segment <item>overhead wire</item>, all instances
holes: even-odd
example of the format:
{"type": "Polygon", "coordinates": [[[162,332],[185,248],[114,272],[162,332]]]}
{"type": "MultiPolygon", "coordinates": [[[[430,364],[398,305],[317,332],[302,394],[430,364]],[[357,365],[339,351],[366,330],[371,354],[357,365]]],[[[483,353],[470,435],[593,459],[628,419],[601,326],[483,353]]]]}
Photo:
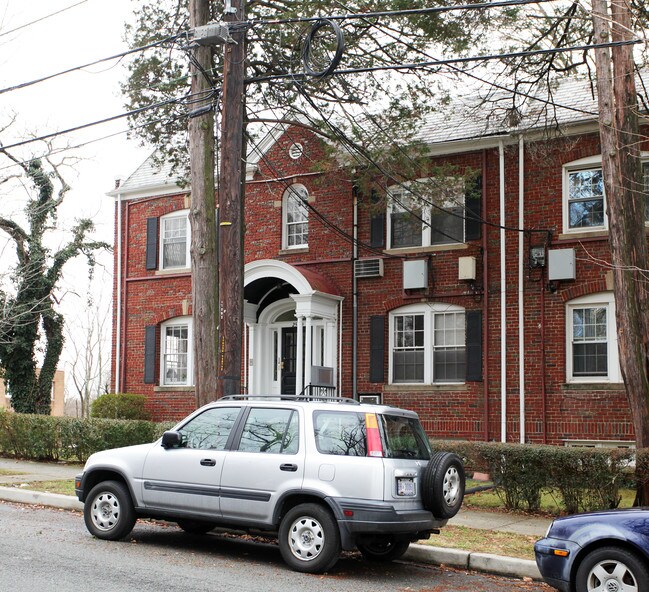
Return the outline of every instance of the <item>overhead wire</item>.
{"type": "Polygon", "coordinates": [[[89,0],[82,0],[74,4],[68,6],[39,18],[14,28],[7,31],[0,32],[0,37],[2,37],[13,33],[43,21],[60,14],[71,9],[87,2],[89,0]]]}

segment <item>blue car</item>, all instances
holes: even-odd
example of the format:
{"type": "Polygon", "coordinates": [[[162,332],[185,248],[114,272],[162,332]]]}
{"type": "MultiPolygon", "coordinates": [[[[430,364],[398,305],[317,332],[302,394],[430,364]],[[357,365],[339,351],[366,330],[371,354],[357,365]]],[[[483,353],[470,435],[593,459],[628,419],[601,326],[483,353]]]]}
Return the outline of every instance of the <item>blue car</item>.
{"type": "Polygon", "coordinates": [[[649,507],[573,515],[556,519],[549,528],[546,536],[535,544],[536,561],[541,574],[547,583],[561,591],[578,592],[649,592],[649,507]]]}

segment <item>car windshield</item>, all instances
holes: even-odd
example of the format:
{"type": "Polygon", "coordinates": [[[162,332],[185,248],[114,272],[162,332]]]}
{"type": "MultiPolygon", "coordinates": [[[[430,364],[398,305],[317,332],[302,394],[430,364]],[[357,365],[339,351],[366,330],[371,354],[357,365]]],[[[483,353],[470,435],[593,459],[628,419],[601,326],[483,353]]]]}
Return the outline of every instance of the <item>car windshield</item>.
{"type": "Polygon", "coordinates": [[[431,455],[429,444],[420,422],[415,418],[384,414],[379,416],[381,428],[384,438],[384,454],[386,458],[429,460],[431,455]]]}

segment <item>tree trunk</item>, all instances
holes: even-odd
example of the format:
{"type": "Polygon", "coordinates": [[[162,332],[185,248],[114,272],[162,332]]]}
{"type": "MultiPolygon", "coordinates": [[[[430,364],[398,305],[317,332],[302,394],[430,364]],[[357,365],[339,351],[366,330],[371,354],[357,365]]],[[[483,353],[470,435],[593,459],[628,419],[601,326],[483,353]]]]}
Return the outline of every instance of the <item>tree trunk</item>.
{"type": "Polygon", "coordinates": [[[51,411],[51,404],[52,388],[58,362],[62,353],[64,341],[63,332],[64,319],[61,315],[50,308],[43,313],[42,319],[46,343],[46,350],[44,360],[37,380],[36,413],[49,415],[51,411]]]}
{"type": "MultiPolygon", "coordinates": [[[[644,202],[638,137],[639,127],[631,45],[596,50],[596,64],[602,161],[612,257],[620,365],[632,416],[637,448],[649,448],[649,299],[644,275],[649,267],[645,226],[644,202]]],[[[631,36],[630,15],[624,0],[612,0],[610,14],[605,0],[593,0],[593,20],[596,43],[603,43],[628,40],[631,36]],[[613,22],[610,30],[607,22],[613,22]]],[[[636,503],[649,504],[649,482],[638,486],[636,503]]]]}
{"type": "MultiPolygon", "coordinates": [[[[218,308],[218,282],[215,197],[214,115],[211,111],[192,117],[189,122],[189,147],[191,178],[191,202],[189,218],[191,225],[191,250],[194,374],[196,405],[200,406],[215,399],[218,308]]],[[[212,48],[200,46],[193,50],[196,63],[191,64],[191,90],[196,109],[213,104],[212,87],[209,79],[212,66],[212,48]]],[[[190,0],[190,29],[205,24],[209,21],[209,0],[190,0]]]]}
{"type": "MultiPolygon", "coordinates": [[[[222,146],[219,185],[219,255],[221,306],[220,339],[220,350],[217,388],[219,397],[240,393],[242,361],[244,249],[243,231],[244,225],[243,210],[244,195],[243,184],[243,156],[244,111],[245,33],[241,31],[232,33],[235,42],[224,46],[223,101],[221,141],[222,146]]],[[[226,20],[245,21],[243,0],[233,0],[232,6],[237,12],[226,16],[226,20]]]]}

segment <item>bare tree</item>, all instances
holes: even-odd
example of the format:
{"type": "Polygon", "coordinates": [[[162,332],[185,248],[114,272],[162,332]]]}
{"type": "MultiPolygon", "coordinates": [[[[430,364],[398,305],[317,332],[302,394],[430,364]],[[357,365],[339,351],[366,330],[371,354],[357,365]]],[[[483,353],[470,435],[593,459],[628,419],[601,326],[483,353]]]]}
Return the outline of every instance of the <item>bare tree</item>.
{"type": "Polygon", "coordinates": [[[110,300],[104,300],[100,295],[96,300],[92,295],[92,280],[88,288],[88,296],[85,310],[67,322],[65,328],[67,348],[71,359],[66,362],[68,393],[73,392],[79,404],[78,408],[80,417],[89,417],[91,404],[95,397],[108,391],[110,380],[110,335],[112,318],[110,300]]]}

